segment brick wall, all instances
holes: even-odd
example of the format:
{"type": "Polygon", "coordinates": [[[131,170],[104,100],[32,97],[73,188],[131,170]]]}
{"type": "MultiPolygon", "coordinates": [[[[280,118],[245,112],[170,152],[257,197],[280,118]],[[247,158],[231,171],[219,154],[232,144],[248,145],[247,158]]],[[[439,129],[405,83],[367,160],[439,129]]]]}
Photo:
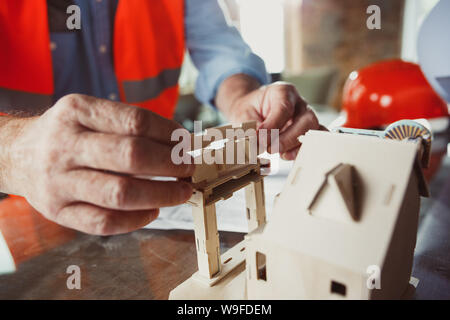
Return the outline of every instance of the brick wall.
{"type": "Polygon", "coordinates": [[[286,0],[286,22],[287,66],[286,73],[295,74],[307,69],[328,66],[337,68],[339,72],[336,89],[331,96],[329,103],[336,108],[340,108],[342,87],[349,73],[354,70],[375,61],[400,56],[401,50],[402,16],[405,0],[286,0]],[[368,6],[373,4],[378,5],[381,9],[381,30],[369,30],[366,26],[366,21],[369,16],[366,12],[368,6]]]}

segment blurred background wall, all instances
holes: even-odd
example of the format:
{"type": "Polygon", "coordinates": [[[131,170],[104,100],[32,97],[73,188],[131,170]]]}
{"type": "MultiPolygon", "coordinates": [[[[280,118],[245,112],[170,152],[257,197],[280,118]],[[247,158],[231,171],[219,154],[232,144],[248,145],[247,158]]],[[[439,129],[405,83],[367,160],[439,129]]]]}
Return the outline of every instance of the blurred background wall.
{"type": "MultiPolygon", "coordinates": [[[[319,108],[340,109],[342,88],[349,74],[354,70],[380,60],[400,57],[412,61],[417,60],[416,39],[421,22],[439,0],[259,0],[219,0],[229,22],[237,28],[253,50],[265,60],[267,69],[273,76],[274,80],[282,79],[294,83],[304,98],[311,104],[319,108]],[[366,9],[371,5],[378,5],[381,11],[381,30],[369,30],[365,24],[369,16],[366,9]]],[[[189,117],[199,118],[213,125],[224,120],[215,111],[205,106],[198,107],[196,112],[192,112],[193,105],[197,103],[192,94],[195,85],[196,71],[187,57],[180,82],[183,95],[180,101],[180,112],[189,108],[181,108],[185,103],[190,105],[189,117]]],[[[185,115],[180,113],[180,119],[184,119],[185,115]]],[[[189,128],[190,123],[183,123],[189,128]]]]}
{"type": "MultiPolygon", "coordinates": [[[[372,62],[393,57],[400,57],[401,51],[402,19],[404,7],[404,0],[365,0],[361,1],[349,0],[290,0],[285,2],[287,42],[286,49],[287,64],[285,70],[286,75],[301,75],[304,71],[327,68],[331,75],[334,71],[336,84],[328,94],[326,103],[338,109],[340,105],[342,88],[349,73],[372,62]],[[381,10],[381,29],[368,30],[366,23],[369,16],[366,12],[368,5],[378,5],[381,10]]],[[[322,76],[327,75],[322,70],[322,76]]]]}

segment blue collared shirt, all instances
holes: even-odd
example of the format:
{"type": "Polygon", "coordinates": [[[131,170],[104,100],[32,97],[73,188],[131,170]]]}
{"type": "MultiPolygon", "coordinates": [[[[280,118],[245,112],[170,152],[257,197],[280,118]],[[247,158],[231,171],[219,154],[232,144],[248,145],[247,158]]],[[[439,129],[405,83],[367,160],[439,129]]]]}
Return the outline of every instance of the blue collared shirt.
{"type": "MultiPolygon", "coordinates": [[[[69,93],[80,93],[117,101],[119,96],[112,55],[113,23],[118,0],[74,0],[81,10],[81,32],[51,32],[51,42],[55,88],[55,100],[69,93]]],[[[185,0],[185,36],[187,48],[195,65],[199,71],[199,75],[196,86],[196,96],[202,103],[212,103],[215,97],[217,89],[223,80],[236,73],[245,73],[255,78],[262,84],[267,84],[269,80],[263,61],[253,53],[235,28],[228,25],[221,9],[216,0],[185,0]]]]}

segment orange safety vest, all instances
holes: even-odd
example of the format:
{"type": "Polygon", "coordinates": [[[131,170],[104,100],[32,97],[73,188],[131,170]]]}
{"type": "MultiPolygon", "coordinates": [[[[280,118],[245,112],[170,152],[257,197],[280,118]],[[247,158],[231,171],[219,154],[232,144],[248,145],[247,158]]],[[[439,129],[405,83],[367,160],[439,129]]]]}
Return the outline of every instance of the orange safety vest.
{"type": "MultiPolygon", "coordinates": [[[[178,96],[178,79],[185,51],[184,38],[184,0],[120,0],[115,17],[113,45],[114,65],[121,101],[148,109],[168,118],[172,118],[178,96]]],[[[0,7],[0,82],[0,112],[21,108],[25,111],[51,106],[53,101],[54,85],[46,0],[0,0],[0,7]]]]}

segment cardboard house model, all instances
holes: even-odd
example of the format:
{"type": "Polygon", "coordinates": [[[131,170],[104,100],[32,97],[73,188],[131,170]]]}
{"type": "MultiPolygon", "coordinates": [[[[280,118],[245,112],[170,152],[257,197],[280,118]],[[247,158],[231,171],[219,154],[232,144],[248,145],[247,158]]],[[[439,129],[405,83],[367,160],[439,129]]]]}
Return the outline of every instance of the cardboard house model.
{"type": "MultiPolygon", "coordinates": [[[[265,220],[262,179],[258,179],[259,167],[248,164],[240,168],[244,173],[236,175],[235,170],[223,171],[221,181],[214,180],[198,187],[192,199],[199,271],[172,291],[170,299],[398,299],[406,296],[409,290],[421,195],[428,196],[428,190],[421,169],[427,166],[432,136],[423,126],[411,121],[401,121],[383,131],[340,129],[336,132],[310,131],[300,138],[302,146],[282,192],[276,198],[270,222],[265,220]],[[234,191],[246,187],[249,232],[244,240],[221,256],[218,251],[219,241],[213,205],[215,201],[229,199],[234,191]]],[[[199,167],[199,174],[207,169],[199,167]]]]}
{"type": "Polygon", "coordinates": [[[428,195],[418,157],[422,154],[421,141],[399,141],[363,135],[311,131],[301,138],[302,144],[301,150],[282,192],[277,198],[270,222],[246,236],[246,248],[247,294],[249,299],[397,299],[403,297],[409,286],[418,222],[420,195],[428,195]]]}

